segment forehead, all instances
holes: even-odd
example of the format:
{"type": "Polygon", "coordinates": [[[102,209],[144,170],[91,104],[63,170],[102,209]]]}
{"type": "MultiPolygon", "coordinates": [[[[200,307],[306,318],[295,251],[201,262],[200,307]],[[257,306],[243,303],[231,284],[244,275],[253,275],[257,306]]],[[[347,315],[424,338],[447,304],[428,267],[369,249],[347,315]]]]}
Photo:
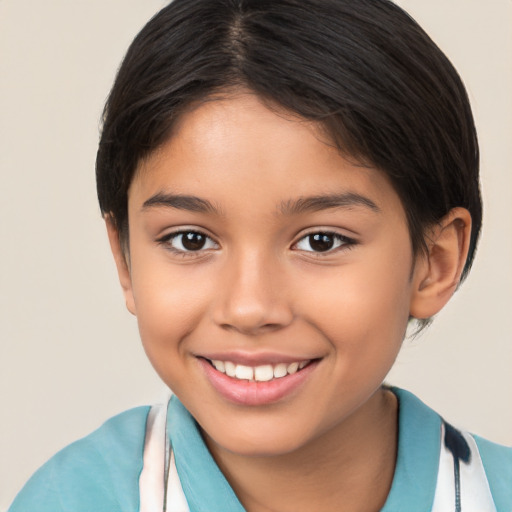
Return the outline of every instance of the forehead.
{"type": "Polygon", "coordinates": [[[381,208],[395,210],[402,216],[401,204],[386,175],[379,170],[364,166],[344,155],[332,144],[319,125],[282,110],[270,107],[254,94],[240,93],[235,95],[203,102],[182,116],[168,141],[141,163],[129,191],[129,202],[141,205],[157,193],[192,194],[212,200],[222,209],[252,210],[254,205],[260,208],[265,204],[270,208],[281,208],[288,202],[311,196],[349,194],[364,197],[381,208]]]}

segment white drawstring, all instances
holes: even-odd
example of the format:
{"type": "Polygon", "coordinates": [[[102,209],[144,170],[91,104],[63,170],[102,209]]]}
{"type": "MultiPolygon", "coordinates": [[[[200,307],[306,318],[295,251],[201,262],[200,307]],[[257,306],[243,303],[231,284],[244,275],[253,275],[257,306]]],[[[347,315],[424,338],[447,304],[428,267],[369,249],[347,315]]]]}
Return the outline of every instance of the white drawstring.
{"type": "Polygon", "coordinates": [[[174,455],[170,446],[166,431],[167,417],[167,405],[158,404],[152,407],[147,417],[143,461],[143,467],[139,479],[139,489],[140,503],[139,512],[189,512],[188,505],[180,482],[175,463],[174,455]]]}
{"type": "Polygon", "coordinates": [[[456,511],[455,503],[460,500],[460,512],[497,512],[490,490],[481,458],[475,441],[472,436],[464,432],[460,432],[469,446],[471,455],[468,463],[460,462],[458,474],[460,482],[460,499],[456,499],[456,490],[459,486],[455,481],[455,463],[453,454],[445,445],[446,428],[443,422],[441,436],[441,446],[438,477],[433,507],[431,512],[439,512],[456,511]]]}

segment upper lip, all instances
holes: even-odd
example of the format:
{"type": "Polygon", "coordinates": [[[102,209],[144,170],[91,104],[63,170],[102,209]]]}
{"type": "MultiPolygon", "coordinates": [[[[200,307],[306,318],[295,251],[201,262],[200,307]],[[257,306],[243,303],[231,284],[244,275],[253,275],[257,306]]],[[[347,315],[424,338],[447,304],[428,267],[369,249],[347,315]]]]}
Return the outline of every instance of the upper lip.
{"type": "Polygon", "coordinates": [[[235,351],[212,352],[206,353],[196,354],[197,357],[201,357],[210,360],[229,361],[238,364],[255,367],[257,366],[270,364],[275,365],[281,363],[285,363],[287,364],[295,362],[308,361],[314,359],[318,359],[318,357],[314,357],[299,355],[284,354],[273,352],[247,352],[235,350],[235,351]]]}

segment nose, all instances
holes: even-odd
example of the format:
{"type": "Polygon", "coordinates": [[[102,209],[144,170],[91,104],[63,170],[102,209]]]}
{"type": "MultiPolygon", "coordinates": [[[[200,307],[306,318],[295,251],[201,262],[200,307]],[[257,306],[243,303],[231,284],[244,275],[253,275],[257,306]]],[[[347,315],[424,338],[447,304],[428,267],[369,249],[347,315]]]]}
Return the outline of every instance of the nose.
{"type": "Polygon", "coordinates": [[[291,304],[287,296],[286,279],[283,279],[283,272],[278,263],[256,253],[238,258],[234,261],[227,262],[218,282],[220,283],[214,311],[214,320],[223,329],[236,331],[248,335],[256,335],[284,328],[292,322],[293,314],[291,304]]]}

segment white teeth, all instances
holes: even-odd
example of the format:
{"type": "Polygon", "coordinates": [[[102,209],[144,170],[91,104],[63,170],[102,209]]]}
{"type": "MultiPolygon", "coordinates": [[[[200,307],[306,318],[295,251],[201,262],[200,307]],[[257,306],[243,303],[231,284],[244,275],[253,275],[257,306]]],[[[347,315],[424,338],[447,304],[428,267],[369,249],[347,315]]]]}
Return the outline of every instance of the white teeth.
{"type": "Polygon", "coordinates": [[[212,363],[215,368],[219,371],[223,373],[225,373],[225,365],[223,361],[217,360],[212,360],[212,363]]]}
{"type": "Polygon", "coordinates": [[[285,363],[281,363],[274,366],[274,378],[280,378],[284,377],[287,373],[287,366],[285,363]]]}
{"type": "Polygon", "coordinates": [[[288,363],[279,363],[275,365],[268,364],[254,367],[237,364],[230,361],[214,360],[210,361],[217,371],[224,373],[230,377],[242,380],[264,382],[294,374],[298,371],[306,366],[311,360],[288,363]]]}
{"type": "Polygon", "coordinates": [[[236,375],[236,365],[233,363],[229,361],[226,361],[225,364],[225,373],[230,377],[235,377],[236,375]]]}
{"type": "Polygon", "coordinates": [[[293,374],[297,372],[299,367],[299,363],[295,362],[290,364],[289,364],[287,368],[287,372],[290,374],[293,374]]]}
{"type": "Polygon", "coordinates": [[[254,375],[254,371],[252,367],[245,366],[241,365],[236,365],[235,376],[237,379],[244,380],[253,380],[254,375]]]}
{"type": "Polygon", "coordinates": [[[263,382],[264,381],[271,381],[274,376],[274,371],[272,365],[262,365],[264,366],[259,366],[255,368],[254,375],[255,380],[263,382]]]}

